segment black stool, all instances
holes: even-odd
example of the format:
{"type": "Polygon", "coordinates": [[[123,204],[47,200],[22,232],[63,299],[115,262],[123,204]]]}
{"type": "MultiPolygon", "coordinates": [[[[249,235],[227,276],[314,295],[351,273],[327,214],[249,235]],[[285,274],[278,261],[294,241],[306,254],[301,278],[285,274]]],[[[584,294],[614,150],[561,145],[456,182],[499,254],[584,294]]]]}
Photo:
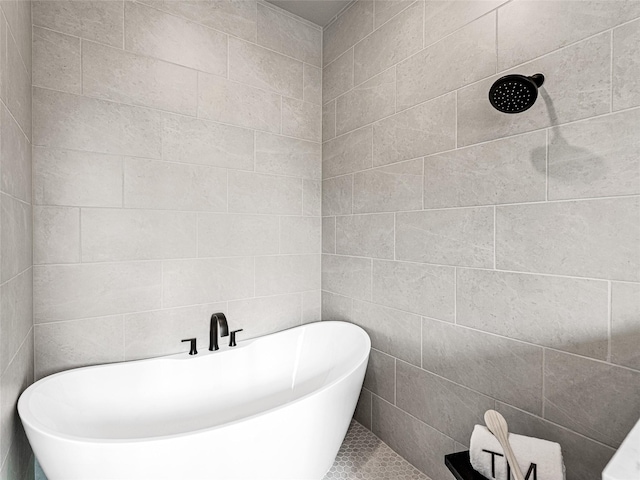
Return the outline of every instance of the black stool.
{"type": "Polygon", "coordinates": [[[445,455],[445,464],[449,469],[457,480],[490,480],[473,469],[470,463],[469,450],[461,452],[445,455]]]}

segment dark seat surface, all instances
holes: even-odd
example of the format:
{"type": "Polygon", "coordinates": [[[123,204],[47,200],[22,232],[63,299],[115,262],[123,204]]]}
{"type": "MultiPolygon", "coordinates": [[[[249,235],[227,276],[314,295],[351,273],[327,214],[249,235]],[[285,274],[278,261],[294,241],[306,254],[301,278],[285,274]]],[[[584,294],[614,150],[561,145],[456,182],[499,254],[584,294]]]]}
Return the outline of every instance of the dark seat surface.
{"type": "Polygon", "coordinates": [[[445,464],[453,474],[457,480],[488,480],[487,478],[473,469],[470,463],[469,450],[461,452],[445,455],[445,464]]]}

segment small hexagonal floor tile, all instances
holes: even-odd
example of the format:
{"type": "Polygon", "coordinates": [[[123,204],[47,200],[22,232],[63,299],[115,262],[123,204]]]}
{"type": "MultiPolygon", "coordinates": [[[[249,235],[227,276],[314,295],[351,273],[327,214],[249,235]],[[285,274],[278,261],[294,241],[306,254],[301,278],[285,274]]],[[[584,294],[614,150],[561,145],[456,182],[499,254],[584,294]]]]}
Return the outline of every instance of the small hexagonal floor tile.
{"type": "Polygon", "coordinates": [[[353,421],[350,426],[343,443],[338,453],[334,464],[324,478],[325,480],[429,480],[429,478],[401,457],[371,432],[357,422],[353,421]]]}

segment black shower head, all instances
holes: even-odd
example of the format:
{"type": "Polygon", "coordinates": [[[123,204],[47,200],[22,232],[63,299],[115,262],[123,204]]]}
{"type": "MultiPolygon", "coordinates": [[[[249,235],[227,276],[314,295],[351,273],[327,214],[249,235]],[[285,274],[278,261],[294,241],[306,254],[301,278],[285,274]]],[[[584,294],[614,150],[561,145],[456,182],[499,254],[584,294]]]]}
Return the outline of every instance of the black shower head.
{"type": "Polygon", "coordinates": [[[538,89],[544,82],[544,75],[540,74],[536,74],[530,77],[522,75],[512,74],[503,77],[497,80],[492,86],[489,92],[489,99],[493,107],[501,112],[510,114],[523,112],[533,106],[538,96],[538,89]]]}

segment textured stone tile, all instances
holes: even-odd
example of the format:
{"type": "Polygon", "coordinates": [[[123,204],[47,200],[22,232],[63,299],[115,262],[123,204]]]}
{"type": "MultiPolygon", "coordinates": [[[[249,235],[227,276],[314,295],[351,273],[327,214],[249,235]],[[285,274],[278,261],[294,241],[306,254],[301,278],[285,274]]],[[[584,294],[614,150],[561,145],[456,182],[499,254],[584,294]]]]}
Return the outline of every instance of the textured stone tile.
{"type": "Polygon", "coordinates": [[[322,217],[322,253],[336,254],[336,217],[322,217]]]}
{"type": "Polygon", "coordinates": [[[255,296],[263,296],[317,290],[320,286],[321,264],[321,257],[318,251],[318,254],[298,255],[288,255],[255,257],[255,296]]]}
{"type": "Polygon", "coordinates": [[[272,132],[280,134],[281,118],[281,97],[276,94],[238,83],[229,81],[218,76],[199,73],[198,78],[199,93],[198,98],[198,117],[239,126],[272,132]]]}
{"type": "Polygon", "coordinates": [[[494,261],[494,210],[490,207],[480,207],[478,208],[454,209],[398,213],[396,217],[396,258],[400,260],[440,264],[492,268],[494,261]]]}
{"type": "Polygon", "coordinates": [[[12,36],[15,40],[18,51],[29,76],[32,77],[32,27],[31,2],[20,0],[3,1],[2,9],[12,36]]]}
{"type": "Polygon", "coordinates": [[[174,162],[192,163],[243,170],[254,170],[254,132],[247,129],[176,115],[164,114],[163,119],[163,128],[162,139],[163,159],[174,162]]]}
{"type": "Polygon", "coordinates": [[[608,339],[608,287],[606,282],[602,281],[478,270],[457,269],[457,323],[503,336],[605,360],[607,355],[608,339]]]}
{"type": "Polygon", "coordinates": [[[322,126],[321,107],[312,103],[302,101],[290,98],[282,98],[282,134],[298,138],[317,142],[321,142],[322,136],[322,126]]]}
{"type": "Polygon", "coordinates": [[[351,298],[324,291],[322,291],[322,316],[323,320],[351,321],[352,313],[352,305],[353,301],[351,298]]]}
{"type": "Polygon", "coordinates": [[[640,373],[627,369],[564,353],[549,350],[545,352],[545,390],[544,399],[545,403],[544,418],[613,447],[618,447],[638,419],[640,412],[640,373]]]}
{"type": "Polygon", "coordinates": [[[611,362],[616,363],[640,370],[640,350],[638,346],[640,339],[640,284],[613,282],[611,294],[611,362]]]}
{"type": "Polygon", "coordinates": [[[192,258],[196,256],[197,250],[196,214],[192,213],[125,209],[126,210],[106,209],[81,209],[81,254],[83,262],[142,260],[149,260],[175,258],[192,258]]]}
{"type": "Polygon", "coordinates": [[[197,111],[197,72],[193,70],[170,63],[129,53],[122,50],[84,41],[82,47],[82,91],[84,95],[118,102],[155,108],[187,115],[195,116],[197,111]]]}
{"type": "Polygon", "coordinates": [[[435,0],[430,0],[425,3],[425,33],[424,42],[425,48],[440,40],[497,7],[506,2],[506,0],[484,0],[480,1],[472,0],[443,1],[435,0]]]}
{"type": "Polygon", "coordinates": [[[258,3],[257,8],[257,43],[276,51],[313,65],[320,67],[322,63],[322,31],[307,24],[299,21],[284,13],[258,3]]]}
{"type": "Polygon", "coordinates": [[[34,330],[36,355],[35,362],[35,377],[39,379],[58,372],[78,367],[124,361],[124,324],[122,315],[112,316],[36,325],[34,330]],[[65,351],[67,355],[59,355],[60,351],[65,351]]]}
{"type": "Polygon", "coordinates": [[[367,35],[373,31],[373,14],[374,2],[367,0],[360,0],[352,5],[333,22],[329,25],[325,27],[323,34],[323,64],[327,65],[367,35]]]}
{"type": "Polygon", "coordinates": [[[31,203],[32,195],[32,154],[30,142],[4,105],[0,105],[0,129],[2,133],[2,138],[0,144],[0,190],[26,202],[31,203]]]}
{"type": "Polygon", "coordinates": [[[70,94],[34,88],[33,100],[34,104],[33,126],[34,132],[34,145],[116,154],[137,156],[151,158],[161,158],[161,137],[162,121],[160,112],[144,108],[119,104],[70,94]]]}
{"type": "Polygon", "coordinates": [[[484,394],[539,415],[542,411],[542,373],[543,349],[513,340],[484,333],[447,323],[424,318],[423,329],[423,368],[429,371],[484,394]]]}
{"type": "Polygon", "coordinates": [[[374,395],[373,400],[373,432],[394,450],[430,477],[436,479],[444,479],[449,477],[450,473],[443,460],[443,456],[454,451],[455,441],[374,395]]]}
{"type": "Polygon", "coordinates": [[[141,208],[175,210],[206,211],[215,211],[219,212],[227,210],[227,172],[222,169],[207,166],[180,164],[134,158],[126,158],[124,165],[124,205],[128,208],[141,208]]]}
{"type": "Polygon", "coordinates": [[[555,128],[550,131],[549,154],[549,199],[559,199],[640,194],[640,159],[637,154],[640,147],[640,133],[637,128],[640,123],[640,110],[632,110],[555,128]]]}
{"type": "Polygon", "coordinates": [[[336,253],[341,254],[379,258],[394,259],[394,215],[390,213],[343,216],[336,217],[336,253]]]}
{"type": "Polygon", "coordinates": [[[324,178],[356,172],[372,166],[372,127],[365,127],[336,138],[325,143],[322,150],[322,173],[324,178]]]}
{"type": "Polygon", "coordinates": [[[610,66],[611,36],[609,32],[594,37],[518,67],[517,70],[507,71],[472,85],[465,87],[458,91],[458,146],[464,146],[573,121],[609,112],[611,99],[610,66]],[[495,110],[487,100],[487,93],[494,82],[504,75],[514,73],[529,75],[544,72],[546,81],[534,106],[524,113],[517,115],[507,115],[495,110]]]}
{"type": "Polygon", "coordinates": [[[640,86],[637,80],[640,76],[640,64],[638,46],[640,43],[640,20],[622,26],[614,30],[613,43],[613,110],[618,110],[640,105],[640,86]]]}
{"type": "Polygon", "coordinates": [[[486,411],[495,407],[495,401],[491,398],[437,376],[407,363],[398,360],[396,373],[397,389],[397,406],[422,421],[460,442],[468,443],[475,424],[484,424],[483,416],[486,411]]]}
{"type": "Polygon", "coordinates": [[[335,120],[336,108],[336,103],[337,102],[333,101],[323,106],[322,113],[322,140],[325,141],[329,140],[335,137],[336,119],[335,120]]]}
{"type": "Polygon", "coordinates": [[[365,213],[391,211],[418,210],[422,208],[423,185],[423,159],[418,159],[378,168],[371,169],[354,174],[353,208],[355,213],[365,213]]]}
{"type": "Polygon", "coordinates": [[[323,68],[323,85],[322,92],[324,104],[353,88],[354,84],[354,49],[349,49],[339,57],[323,68]]]}
{"type": "Polygon", "coordinates": [[[544,273],[548,273],[634,281],[640,281],[640,197],[609,199],[497,207],[497,267],[501,269],[544,273]]]}
{"type": "Polygon", "coordinates": [[[545,200],[546,188],[546,132],[534,132],[533,133],[495,141],[440,154],[429,156],[424,159],[424,208],[433,208],[541,201],[545,200]]]}
{"type": "Polygon", "coordinates": [[[500,402],[496,402],[496,408],[508,421],[510,431],[518,434],[541,438],[559,443],[562,448],[563,460],[566,467],[566,480],[601,480],[601,472],[614,454],[614,450],[569,430],[500,402]]]}
{"type": "Polygon", "coordinates": [[[303,215],[308,216],[322,216],[322,181],[303,179],[303,215]]]}
{"type": "Polygon", "coordinates": [[[5,344],[4,348],[0,351],[0,368],[4,372],[11,362],[23,341],[28,336],[33,324],[33,273],[31,268],[26,270],[0,286],[0,326],[5,344]]]}
{"type": "Polygon", "coordinates": [[[303,69],[303,100],[318,105],[322,105],[322,69],[308,64],[304,64],[303,69]]]}
{"type": "MultiPolygon", "coordinates": [[[[362,389],[356,407],[353,419],[369,430],[372,428],[371,422],[372,406],[372,396],[371,392],[365,389],[362,389]]],[[[341,456],[339,451],[338,458],[341,456]]],[[[341,449],[345,446],[343,442],[343,446],[341,449]]],[[[374,435],[371,433],[372,437],[374,435]]],[[[331,469],[329,473],[331,473],[331,469]]]]}
{"type": "Polygon", "coordinates": [[[3,193],[0,197],[0,218],[2,218],[2,227],[0,233],[0,283],[5,282],[32,265],[32,215],[31,206],[3,193]]]}
{"type": "Polygon", "coordinates": [[[342,215],[352,213],[353,177],[350,175],[323,180],[322,185],[322,213],[324,216],[331,215],[342,215]]]}
{"type": "Polygon", "coordinates": [[[415,2],[414,4],[355,45],[354,50],[354,80],[357,85],[412,55],[422,48],[423,32],[423,16],[424,2],[415,2]]]}
{"type": "Polygon", "coordinates": [[[65,207],[33,207],[33,261],[35,265],[43,264],[80,263],[80,209],[65,207]]]}
{"type": "Polygon", "coordinates": [[[364,387],[384,399],[392,403],[395,403],[395,365],[396,359],[375,349],[371,349],[364,381],[364,387]]]}
{"type": "Polygon", "coordinates": [[[373,299],[376,303],[425,316],[450,321],[454,321],[454,269],[450,267],[433,266],[391,261],[373,260],[373,299]]]}
{"type": "Polygon", "coordinates": [[[373,142],[374,158],[374,165],[384,165],[414,158],[455,148],[456,144],[456,101],[455,94],[450,94],[399,113],[374,124],[373,142]]]}
{"type": "Polygon", "coordinates": [[[280,219],[280,254],[302,254],[321,253],[322,229],[322,217],[307,217],[287,216],[280,219]]]}
{"type": "Polygon", "coordinates": [[[321,321],[322,320],[321,309],[321,290],[317,290],[313,291],[302,292],[302,322],[303,324],[321,321]]]}
{"type": "Polygon", "coordinates": [[[32,94],[30,85],[31,81],[30,74],[26,68],[13,35],[8,31],[6,39],[3,43],[6,47],[6,56],[0,57],[5,63],[3,65],[2,98],[6,106],[28,138],[31,138],[32,132],[32,94]]]}
{"type": "Polygon", "coordinates": [[[238,340],[253,338],[301,325],[302,300],[300,294],[288,294],[269,297],[230,301],[228,308],[228,319],[233,322],[233,329],[243,328],[243,331],[238,333],[238,340]]]}
{"type": "Polygon", "coordinates": [[[256,0],[223,0],[209,1],[189,0],[185,1],[165,0],[144,0],[140,2],[199,23],[208,27],[251,41],[256,41],[257,17],[256,0]]]}
{"type": "Polygon", "coordinates": [[[34,267],[34,323],[51,322],[157,309],[161,307],[162,281],[162,270],[160,262],[133,262],[129,263],[61,265],[41,266],[34,267]]]}
{"type": "Polygon", "coordinates": [[[79,38],[37,27],[33,27],[33,85],[78,94],[82,93],[81,48],[79,38]]]}
{"type": "Polygon", "coordinates": [[[198,257],[220,257],[275,254],[279,253],[279,220],[277,216],[261,215],[213,214],[198,214],[198,257]]]}
{"type": "Polygon", "coordinates": [[[126,50],[171,62],[205,72],[223,76],[227,75],[227,65],[228,37],[222,33],[205,27],[201,25],[157,10],[138,3],[130,2],[125,2],[125,11],[124,28],[125,34],[124,45],[126,50]]]}
{"type": "Polygon", "coordinates": [[[505,69],[550,52],[640,16],[640,4],[634,1],[629,2],[587,1],[577,3],[571,2],[545,2],[534,0],[513,2],[500,8],[498,18],[498,36],[499,70],[505,69]]]}
{"type": "Polygon", "coordinates": [[[229,41],[229,79],[237,81],[290,97],[303,99],[303,66],[302,62],[250,43],[231,37],[229,41]]]}
{"type": "Polygon", "coordinates": [[[228,201],[230,213],[258,213],[292,215],[300,215],[302,211],[302,180],[298,178],[286,177],[236,171],[228,171],[228,201]]]}
{"type": "Polygon", "coordinates": [[[117,47],[123,47],[123,1],[94,1],[90,0],[64,1],[37,0],[32,2],[32,17],[34,25],[46,28],[71,35],[80,37],[117,47]]]}
{"type": "Polygon", "coordinates": [[[184,338],[197,338],[197,350],[202,351],[208,348],[209,336],[209,319],[213,312],[227,311],[227,303],[217,303],[191,306],[128,314],[124,316],[124,347],[125,361],[134,360],[187,352],[189,347],[187,343],[179,341],[184,338]]]}
{"type": "Polygon", "coordinates": [[[321,144],[313,142],[259,132],[255,133],[255,170],[258,172],[285,175],[315,179],[321,179],[322,159],[321,144]]]}
{"type": "Polygon", "coordinates": [[[390,69],[366,81],[338,98],[336,102],[336,133],[339,135],[363,126],[395,113],[395,67],[390,69]]]}
{"type": "Polygon", "coordinates": [[[180,260],[171,260],[162,262],[163,274],[162,287],[163,307],[173,307],[225,301],[252,297],[254,293],[254,257],[233,257],[231,258],[204,258],[180,260]]]}
{"type": "Polygon", "coordinates": [[[371,300],[372,264],[371,259],[330,255],[322,255],[322,289],[334,293],[351,297],[356,299],[367,300],[371,300]]]}
{"type": "Polygon", "coordinates": [[[495,48],[496,30],[495,14],[491,14],[477,20],[450,36],[402,62],[397,67],[397,108],[402,109],[413,106],[489,76],[496,72],[496,52],[495,48]]]}
{"type": "Polygon", "coordinates": [[[418,366],[421,364],[421,320],[419,316],[384,307],[372,303],[353,300],[353,310],[350,321],[365,329],[371,339],[373,348],[387,354],[418,366]]]}
{"type": "Polygon", "coordinates": [[[398,14],[412,4],[414,0],[375,0],[374,12],[375,28],[379,27],[398,14]]]}

